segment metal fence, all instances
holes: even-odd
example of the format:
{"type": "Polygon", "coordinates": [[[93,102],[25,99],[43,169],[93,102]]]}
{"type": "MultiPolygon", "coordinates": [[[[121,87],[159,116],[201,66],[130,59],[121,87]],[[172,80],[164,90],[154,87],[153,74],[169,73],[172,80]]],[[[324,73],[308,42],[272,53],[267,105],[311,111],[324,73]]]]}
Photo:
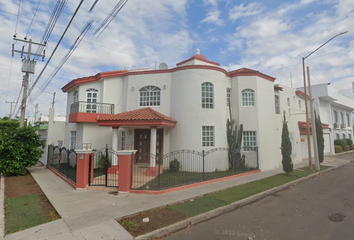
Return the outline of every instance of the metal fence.
{"type": "Polygon", "coordinates": [[[74,183],[76,183],[77,163],[77,154],[74,149],[69,150],[64,147],[62,148],[52,145],[48,145],[48,165],[49,165],[56,171],[74,183]]]}
{"type": "Polygon", "coordinates": [[[92,103],[81,101],[79,101],[72,104],[71,103],[70,109],[70,113],[83,112],[96,113],[109,114],[113,114],[114,112],[114,104],[102,103],[92,103]]]}
{"type": "Polygon", "coordinates": [[[179,150],[168,153],[164,155],[142,154],[136,154],[132,170],[132,189],[151,190],[158,190],[170,188],[208,180],[230,176],[259,169],[258,154],[258,147],[242,147],[232,152],[227,148],[220,147],[211,149],[207,151],[185,150],[179,150]],[[146,159],[142,162],[138,159],[146,159]],[[150,161],[146,160],[150,157],[150,161]]]}
{"type": "Polygon", "coordinates": [[[99,150],[94,151],[90,156],[89,169],[89,183],[88,181],[89,186],[97,186],[114,187],[118,187],[118,178],[119,162],[118,153],[111,149],[110,150],[106,144],[106,147],[99,150]]]}

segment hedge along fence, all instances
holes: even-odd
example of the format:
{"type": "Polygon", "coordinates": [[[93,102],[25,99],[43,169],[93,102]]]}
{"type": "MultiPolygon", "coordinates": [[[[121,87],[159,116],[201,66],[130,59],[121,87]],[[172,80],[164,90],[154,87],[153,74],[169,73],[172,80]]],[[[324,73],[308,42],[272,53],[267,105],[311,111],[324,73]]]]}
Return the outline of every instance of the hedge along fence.
{"type": "Polygon", "coordinates": [[[339,153],[351,150],[354,150],[353,140],[351,139],[337,139],[334,141],[335,149],[335,153],[339,153]]]}

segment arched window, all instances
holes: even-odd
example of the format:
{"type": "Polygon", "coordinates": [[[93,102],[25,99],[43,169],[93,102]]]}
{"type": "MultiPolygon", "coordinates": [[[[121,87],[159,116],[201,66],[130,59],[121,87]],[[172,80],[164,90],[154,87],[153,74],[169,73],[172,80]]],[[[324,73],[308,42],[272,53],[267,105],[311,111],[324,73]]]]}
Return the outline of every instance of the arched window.
{"type": "Polygon", "coordinates": [[[92,113],[96,113],[97,111],[97,107],[96,102],[97,104],[97,98],[98,90],[96,89],[91,88],[86,90],[87,94],[87,99],[86,112],[92,113]]]}
{"type": "Polygon", "coordinates": [[[161,89],[155,86],[146,86],[140,89],[140,106],[160,106],[160,97],[161,89]]]}
{"type": "Polygon", "coordinates": [[[213,84],[209,82],[206,82],[201,85],[202,91],[202,108],[212,109],[214,107],[213,105],[214,101],[213,84]]]}
{"type": "Polygon", "coordinates": [[[79,102],[78,101],[78,92],[77,89],[74,93],[73,98],[73,103],[79,102]]]}
{"type": "Polygon", "coordinates": [[[254,106],[254,90],[250,89],[244,89],[242,92],[242,106],[254,106]]]}

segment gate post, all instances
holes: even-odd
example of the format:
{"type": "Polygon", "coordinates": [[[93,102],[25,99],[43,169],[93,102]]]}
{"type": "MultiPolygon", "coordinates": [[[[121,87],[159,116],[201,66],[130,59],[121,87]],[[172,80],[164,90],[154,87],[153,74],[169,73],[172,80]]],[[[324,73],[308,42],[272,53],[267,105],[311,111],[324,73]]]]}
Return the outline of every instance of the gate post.
{"type": "Polygon", "coordinates": [[[132,156],[134,157],[135,152],[136,154],[136,150],[126,150],[122,151],[118,151],[119,159],[119,168],[118,187],[118,191],[121,192],[129,192],[132,185],[132,178],[133,160],[132,156]]]}
{"type": "Polygon", "coordinates": [[[76,189],[86,189],[88,185],[89,169],[90,156],[93,152],[92,150],[88,150],[84,149],[86,150],[75,150],[75,151],[77,155],[77,164],[76,189]]]}

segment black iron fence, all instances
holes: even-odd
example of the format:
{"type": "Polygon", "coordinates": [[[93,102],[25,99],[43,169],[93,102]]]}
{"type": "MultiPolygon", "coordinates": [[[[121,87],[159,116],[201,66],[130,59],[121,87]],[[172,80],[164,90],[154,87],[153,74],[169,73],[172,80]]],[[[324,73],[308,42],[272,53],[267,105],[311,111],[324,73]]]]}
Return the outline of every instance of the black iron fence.
{"type": "Polygon", "coordinates": [[[49,165],[56,171],[74,183],[76,183],[77,163],[77,154],[73,149],[69,150],[64,147],[61,148],[57,146],[52,145],[48,145],[48,165],[49,165]]]}
{"type": "Polygon", "coordinates": [[[199,182],[230,176],[259,169],[258,154],[258,147],[242,147],[234,151],[230,151],[229,148],[220,147],[211,149],[207,151],[183,150],[174,151],[163,155],[143,154],[136,154],[135,159],[136,159],[132,169],[132,189],[151,190],[160,190],[189,184],[199,182]]]}
{"type": "Polygon", "coordinates": [[[111,149],[109,149],[107,145],[103,149],[96,150],[90,155],[89,172],[89,177],[88,182],[89,186],[97,186],[114,187],[118,187],[118,178],[119,162],[118,153],[111,149]]]}

